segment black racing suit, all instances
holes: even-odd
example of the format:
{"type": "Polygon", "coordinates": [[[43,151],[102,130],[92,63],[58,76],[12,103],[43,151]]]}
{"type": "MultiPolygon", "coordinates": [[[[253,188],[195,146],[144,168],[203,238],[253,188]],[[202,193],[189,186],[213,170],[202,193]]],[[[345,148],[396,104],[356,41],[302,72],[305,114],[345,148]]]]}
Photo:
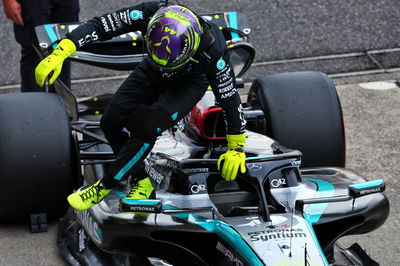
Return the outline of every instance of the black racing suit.
{"type": "MultiPolygon", "coordinates": [[[[195,61],[188,62],[182,70],[171,72],[161,72],[153,68],[147,57],[140,63],[118,89],[102,117],[101,125],[107,139],[116,155],[116,161],[109,167],[104,181],[106,186],[112,186],[115,181],[121,179],[130,174],[140,179],[146,177],[143,160],[149,153],[153,146],[158,135],[163,131],[171,127],[186,115],[197,103],[203,96],[210,84],[216,98],[223,110],[227,124],[227,134],[238,134],[243,133],[245,122],[242,115],[240,99],[236,89],[233,69],[229,62],[225,39],[222,33],[215,24],[201,20],[203,31],[199,48],[194,56],[195,61]]],[[[87,22],[66,36],[73,41],[78,49],[89,42],[106,40],[124,33],[139,31],[145,36],[149,20],[162,4],[158,2],[147,2],[97,17],[87,22]]]]}

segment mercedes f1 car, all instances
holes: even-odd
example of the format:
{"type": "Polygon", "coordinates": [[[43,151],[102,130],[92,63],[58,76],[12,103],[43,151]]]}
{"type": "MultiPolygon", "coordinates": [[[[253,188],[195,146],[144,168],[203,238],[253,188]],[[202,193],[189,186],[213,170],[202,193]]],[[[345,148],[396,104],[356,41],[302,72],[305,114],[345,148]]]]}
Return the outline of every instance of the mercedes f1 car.
{"type": "MultiPolygon", "coordinates": [[[[244,113],[247,123],[247,172],[231,182],[224,181],[216,167],[218,157],[226,151],[225,127],[222,112],[212,93],[208,92],[192,111],[174,127],[161,135],[146,162],[146,169],[157,191],[157,198],[153,200],[124,200],[129,181],[117,188],[99,204],[86,211],[69,210],[65,199],[68,194],[84,185],[93,183],[103,176],[108,164],[115,158],[98,124],[101,114],[112,95],[101,95],[78,102],[70,90],[59,81],[55,84],[56,93],[32,93],[0,95],[0,136],[1,202],[12,198],[12,191],[16,186],[25,197],[15,199],[12,207],[5,206],[0,214],[2,222],[17,222],[32,216],[32,227],[40,231],[44,225],[39,214],[44,213],[50,219],[59,219],[58,246],[63,256],[70,265],[356,265],[377,265],[357,243],[346,249],[337,244],[337,240],[344,236],[371,232],[383,224],[389,214],[389,202],[383,193],[385,186],[382,180],[368,181],[358,174],[345,168],[345,137],[341,107],[334,85],[325,74],[317,72],[298,72],[269,75],[254,81],[249,91],[244,113]]],[[[132,69],[144,57],[141,33],[131,33],[106,42],[93,44],[84,51],[77,52],[71,60],[118,70],[132,69]],[[132,35],[137,45],[131,46],[132,35]]],[[[245,16],[236,12],[203,15],[222,27],[238,81],[252,63],[255,53],[247,38],[250,32],[245,16]]],[[[65,34],[77,25],[41,25],[36,30],[43,55],[65,34]]]]}

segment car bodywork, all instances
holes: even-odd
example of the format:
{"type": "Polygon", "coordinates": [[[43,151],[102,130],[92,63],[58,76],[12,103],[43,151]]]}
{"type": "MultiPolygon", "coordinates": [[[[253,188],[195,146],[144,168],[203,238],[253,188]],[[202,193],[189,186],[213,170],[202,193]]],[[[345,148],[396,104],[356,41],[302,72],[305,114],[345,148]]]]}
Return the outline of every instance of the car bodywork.
{"type": "MultiPolygon", "coordinates": [[[[300,168],[302,155],[300,151],[285,148],[271,138],[250,130],[264,123],[262,111],[245,108],[244,114],[249,123],[246,142],[247,172],[239,175],[233,183],[223,181],[217,168],[217,159],[226,149],[225,130],[221,108],[217,107],[212,93],[208,92],[191,113],[170,130],[163,133],[146,161],[147,170],[157,191],[157,200],[129,201],[123,200],[129,184],[123,184],[99,204],[86,211],[71,211],[59,221],[58,244],[62,254],[70,264],[104,265],[121,264],[185,265],[189,263],[195,265],[327,265],[331,263],[357,265],[375,263],[358,245],[343,250],[336,242],[341,236],[368,233],[383,224],[389,214],[389,203],[383,193],[384,181],[369,182],[359,174],[343,168],[331,167],[300,168]]],[[[110,95],[100,96],[78,103],[72,93],[57,80],[55,89],[62,99],[70,115],[72,131],[83,135],[83,139],[77,140],[76,156],[84,169],[83,174],[85,183],[92,183],[103,176],[107,165],[114,157],[99,127],[99,116],[110,99],[110,95]]],[[[104,43],[94,44],[85,51],[78,52],[73,59],[86,63],[118,70],[132,69],[144,57],[142,40],[139,33],[131,33],[104,43]],[[114,54],[103,55],[106,45],[108,51],[120,51],[114,54]],[[132,52],[132,36],[137,44],[132,52]],[[121,49],[109,49],[110,45],[121,49]]],[[[202,17],[213,21],[226,30],[227,44],[234,62],[235,72],[239,78],[249,67],[254,57],[254,49],[246,42],[250,30],[244,16],[236,12],[206,14],[202,17]]],[[[76,25],[55,25],[43,25],[36,29],[40,45],[45,51],[76,25]]]]}
{"type": "MultiPolygon", "coordinates": [[[[218,156],[227,149],[216,131],[213,140],[203,138],[199,134],[197,139],[192,136],[196,126],[188,115],[178,126],[159,137],[151,154],[146,160],[147,170],[157,190],[157,201],[121,202],[127,191],[124,185],[99,204],[86,211],[75,211],[75,216],[61,222],[59,242],[71,258],[79,258],[91,264],[91,256],[95,254],[105,258],[104,265],[112,256],[115,261],[144,256],[164,259],[178,266],[182,258],[201,265],[281,265],[303,261],[313,265],[329,265],[328,258],[336,252],[357,262],[358,257],[340,249],[336,244],[336,240],[345,235],[367,233],[379,227],[387,218],[389,209],[388,200],[383,194],[383,182],[367,183],[365,179],[356,173],[342,168],[310,168],[300,169],[302,155],[299,151],[286,149],[268,137],[251,131],[247,131],[247,173],[239,175],[235,182],[222,181],[216,166],[218,156]],[[364,184],[363,190],[374,189],[361,197],[350,197],[350,185],[364,184]],[[67,249],[79,243],[80,249],[67,249]],[[90,245],[85,241],[85,237],[92,240],[90,245]]],[[[97,164],[85,164],[85,179],[95,179],[104,173],[105,165],[97,164]]],[[[88,149],[93,153],[111,152],[107,145],[97,145],[88,149]]],[[[198,105],[212,104],[213,96],[210,91],[198,105]]],[[[208,121],[207,114],[203,113],[200,123],[208,121]]]]}

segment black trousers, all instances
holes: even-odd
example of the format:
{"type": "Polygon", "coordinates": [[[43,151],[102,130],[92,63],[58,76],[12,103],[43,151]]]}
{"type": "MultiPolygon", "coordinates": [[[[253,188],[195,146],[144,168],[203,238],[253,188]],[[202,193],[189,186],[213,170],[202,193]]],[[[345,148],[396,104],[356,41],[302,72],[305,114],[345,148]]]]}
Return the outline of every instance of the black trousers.
{"type": "MultiPolygon", "coordinates": [[[[52,23],[58,23],[77,22],[79,19],[79,0],[17,0],[21,4],[22,14],[22,18],[24,22],[24,26],[21,26],[14,23],[14,32],[16,41],[21,45],[20,74],[21,74],[21,91],[24,92],[43,91],[44,89],[36,84],[34,73],[36,67],[40,60],[32,45],[38,46],[38,42],[35,33],[34,26],[52,23]]],[[[71,66],[70,62],[65,62],[60,77],[63,82],[70,88],[71,86],[70,78],[71,74],[71,66]]]]}
{"type": "Polygon", "coordinates": [[[143,61],[130,75],[118,89],[102,117],[101,122],[101,126],[116,156],[116,161],[110,165],[104,180],[106,186],[111,187],[118,181],[129,175],[139,179],[145,178],[147,175],[144,169],[144,160],[151,150],[159,133],[171,127],[191,111],[205,93],[209,84],[204,74],[193,75],[180,78],[174,81],[167,81],[160,78],[159,73],[155,72],[147,62],[143,61]]]}

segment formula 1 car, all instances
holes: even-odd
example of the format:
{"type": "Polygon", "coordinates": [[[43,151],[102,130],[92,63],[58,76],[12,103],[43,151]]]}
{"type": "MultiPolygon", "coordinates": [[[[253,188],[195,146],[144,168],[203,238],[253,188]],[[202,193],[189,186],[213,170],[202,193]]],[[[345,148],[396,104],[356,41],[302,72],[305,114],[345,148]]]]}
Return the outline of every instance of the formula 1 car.
{"type": "MultiPolygon", "coordinates": [[[[158,194],[155,200],[123,200],[129,188],[129,179],[100,203],[86,211],[69,210],[65,199],[68,194],[84,185],[93,183],[103,176],[108,164],[114,160],[114,156],[99,126],[101,114],[112,95],[101,95],[78,102],[70,90],[57,79],[55,87],[56,93],[32,93],[0,95],[0,137],[1,203],[11,198],[15,201],[12,207],[3,206],[0,215],[3,222],[16,222],[31,217],[32,228],[40,232],[45,226],[43,215],[52,220],[59,218],[58,247],[66,261],[72,265],[331,265],[378,265],[357,243],[346,249],[337,244],[337,240],[344,236],[371,232],[383,224],[389,213],[389,202],[383,193],[385,186],[382,180],[368,181],[358,174],[345,168],[345,140],[343,118],[340,103],[334,85],[325,74],[317,72],[298,72],[269,75],[254,81],[249,91],[244,113],[247,123],[246,157],[247,172],[231,182],[224,181],[216,167],[219,156],[226,151],[225,127],[222,112],[212,93],[208,92],[192,111],[172,129],[162,133],[146,162],[146,169],[158,194]],[[17,187],[23,198],[14,198],[12,189],[17,187]]],[[[77,52],[71,59],[90,64],[118,70],[132,69],[143,57],[143,43],[139,33],[131,33],[106,42],[93,44],[84,51],[77,52]],[[104,54],[105,50],[116,52],[112,54],[104,54]],[[136,45],[132,46],[132,35],[136,45]]],[[[219,25],[223,30],[239,84],[240,78],[251,65],[255,53],[247,38],[250,32],[245,16],[237,11],[203,15],[219,25]]],[[[67,32],[77,25],[41,25],[36,30],[43,55],[67,32]]]]}

